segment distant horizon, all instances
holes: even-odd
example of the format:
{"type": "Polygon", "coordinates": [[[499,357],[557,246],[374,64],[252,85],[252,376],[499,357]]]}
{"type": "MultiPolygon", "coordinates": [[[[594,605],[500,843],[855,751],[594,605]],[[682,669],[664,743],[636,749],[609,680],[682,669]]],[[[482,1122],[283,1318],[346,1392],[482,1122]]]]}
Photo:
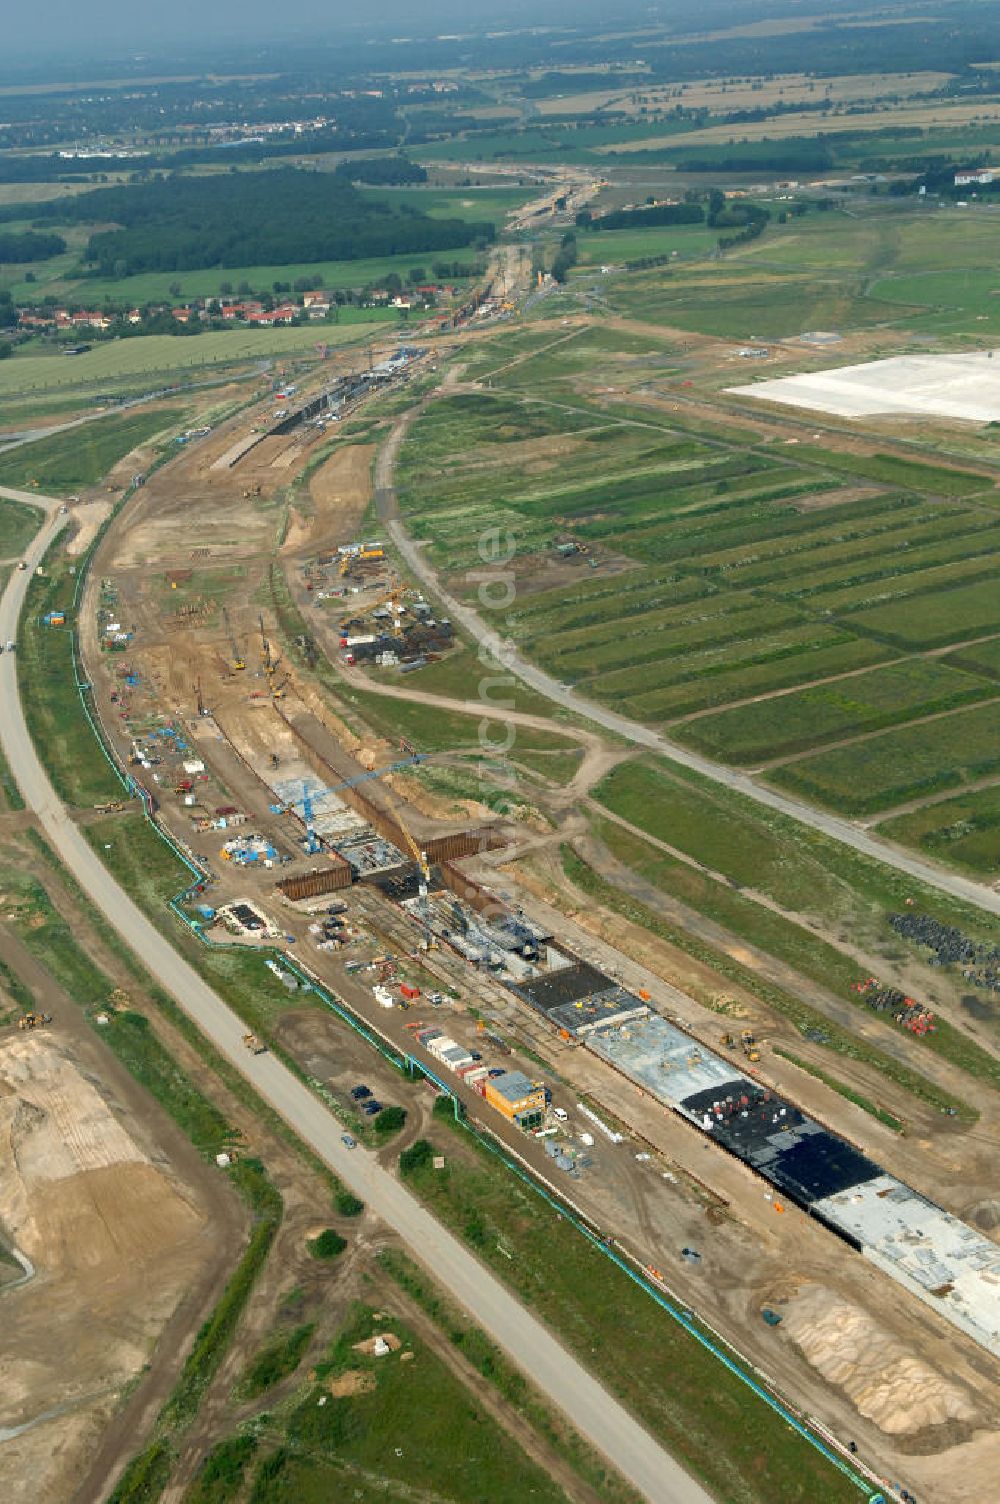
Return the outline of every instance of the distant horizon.
{"type": "MultiPolygon", "coordinates": [[[[165,62],[168,72],[186,71],[171,64],[191,63],[192,74],[230,67],[235,59],[310,49],[303,62],[316,61],[316,52],[339,45],[362,51],[366,45],[412,38],[416,42],[450,41],[510,31],[565,29],[573,32],[677,25],[680,33],[749,22],[760,16],[854,13],[854,0],[704,0],[667,0],[652,4],[637,0],[507,0],[429,0],[376,0],[359,20],[356,11],[330,7],[324,0],[289,0],[277,19],[273,6],[261,0],[175,0],[170,8],[135,5],[134,0],[102,0],[84,11],[72,0],[52,0],[37,9],[22,7],[5,17],[3,58],[0,62],[0,87],[49,70],[52,80],[72,84],[106,83],[165,62]],[[214,57],[205,57],[206,46],[216,50],[214,57]]],[[[942,0],[943,5],[968,4],[970,0],[942,0]]]]}

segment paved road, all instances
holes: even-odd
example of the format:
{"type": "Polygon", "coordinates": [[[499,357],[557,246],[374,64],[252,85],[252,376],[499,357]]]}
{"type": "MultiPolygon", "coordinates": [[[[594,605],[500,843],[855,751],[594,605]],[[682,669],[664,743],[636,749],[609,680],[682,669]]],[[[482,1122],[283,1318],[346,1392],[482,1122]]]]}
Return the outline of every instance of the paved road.
{"type": "MultiPolygon", "coordinates": [[[[0,655],[0,744],[28,806],[36,813],[50,842],[90,899],[209,1039],[337,1175],[401,1236],[414,1254],[578,1429],[653,1504],[709,1504],[710,1497],[462,1244],[444,1229],[366,1149],[343,1147],[340,1126],[305,1086],[273,1055],[250,1056],[241,1042],[246,1026],[164,938],[102,864],[57,797],[30,740],[18,693],[14,655],[0,655]]],[[[0,638],[13,640],[31,573],[14,571],[0,600],[0,638]]],[[[47,520],[24,557],[32,569],[65,521],[54,501],[47,520]]]]}
{"type": "Polygon", "coordinates": [[[383,446],[376,465],[376,499],[379,516],[404,560],[423,585],[442,602],[447,614],[516,677],[556,705],[601,726],[632,744],[643,746],[663,758],[686,767],[781,814],[806,825],[872,859],[884,863],[918,881],[987,912],[1000,915],[1000,892],[944,869],[874,835],[856,824],[756,782],[751,776],[681,747],[651,728],[605,708],[564,685],[520,655],[510,640],[486,622],[475,609],[461,602],[441,584],[437,571],[429,564],[421,546],[411,538],[397,512],[391,479],[395,458],[405,427],[400,423],[383,446]]]}

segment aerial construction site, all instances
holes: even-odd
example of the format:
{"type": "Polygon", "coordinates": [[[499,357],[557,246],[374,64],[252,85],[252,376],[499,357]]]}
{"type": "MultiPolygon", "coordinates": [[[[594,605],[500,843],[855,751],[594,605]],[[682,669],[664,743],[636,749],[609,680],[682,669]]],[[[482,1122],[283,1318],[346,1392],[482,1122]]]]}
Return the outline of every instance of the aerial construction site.
{"type": "MultiPolygon", "coordinates": [[[[545,1241],[514,1250],[520,1212],[494,1214],[478,1154],[493,1149],[493,1173],[543,1192],[590,1253],[626,1272],[655,1312],[747,1378],[833,1462],[882,1497],[967,1499],[996,1454],[1000,1297],[994,1103],[984,1077],[966,1077],[960,1052],[979,1043],[977,997],[995,987],[997,948],[929,915],[900,878],[882,948],[835,916],[822,925],[725,865],[742,807],[702,804],[696,823],[721,833],[710,855],[691,856],[683,806],[695,780],[641,784],[627,807],[610,796],[655,760],[618,728],[559,699],[570,683],[504,676],[506,642],[478,643],[470,603],[509,511],[491,495],[503,462],[534,478],[580,464],[573,433],[484,436],[454,459],[444,411],[475,422],[493,374],[526,358],[502,346],[504,309],[484,292],[451,327],[250,372],[189,410],[183,432],[125,457],[103,485],[70,499],[66,558],[34,575],[33,664],[64,642],[82,712],[104,751],[75,819],[187,956],[203,957],[239,1017],[247,1070],[278,1056],[343,1125],[345,1147],[370,1143],[393,1173],[433,1135],[426,1203],[444,1215],[449,1173],[469,1175],[471,1203],[455,1214],[477,1252],[529,1263],[542,1290],[556,1274],[545,1241]],[[458,464],[486,519],[473,549],[462,516],[427,535],[418,502],[458,464]],[[818,977],[780,926],[796,918],[833,963],[818,977]],[[442,1126],[442,1110],[475,1133],[477,1148],[442,1126]],[[380,1122],[407,1126],[396,1144],[378,1136],[380,1122]]],[[[164,1122],[132,1133],[114,1103],[90,1082],[93,1037],[82,1043],[66,1025],[67,996],[38,982],[37,1007],[0,1038],[0,1102],[14,1159],[0,1178],[0,1219],[9,1238],[12,1298],[45,1267],[59,1301],[88,1300],[90,1257],[68,1234],[75,1216],[107,1226],[112,1258],[131,1268],[118,1297],[131,1325],[108,1385],[134,1380],[157,1333],[190,1328],[222,1276],[205,1247],[243,1224],[236,1197],[216,1203],[204,1160],[184,1152],[164,1122]],[[136,1291],[154,1280],[162,1298],[143,1316],[136,1291]],[[77,1125],[62,1147],[45,1138],[63,1120],[77,1125]]],[[[652,591],[598,514],[592,537],[556,501],[510,569],[519,600],[504,626],[541,614],[535,644],[544,661],[572,677],[579,653],[601,653],[587,615],[594,605],[652,591]],[[567,641],[550,660],[546,611],[559,609],[567,641]]],[[[301,1286],[321,1298],[312,1245],[325,1232],[308,1181],[230,1081],[215,1166],[228,1174],[263,1153],[283,1170],[290,1229],[279,1244],[301,1286]]],[[[88,1347],[63,1383],[40,1334],[38,1366],[18,1400],[26,1417],[50,1389],[54,1406],[84,1404],[66,1456],[93,1456],[94,1432],[111,1415],[88,1347]]],[[[109,1038],[156,1011],[102,936],[98,959],[117,986],[87,1001],[89,1021],[109,1038]]],[[[661,407],[626,332],[608,370],[579,377],[581,391],[661,407]]],[[[20,885],[5,897],[0,938],[30,940],[31,851],[13,825],[20,885]]],[[[692,338],[682,367],[707,388],[731,378],[732,349],[692,338]]],[[[220,1376],[181,1475],[225,1434],[232,1403],[220,1376]]],[[[39,1467],[49,1433],[11,1416],[12,1444],[39,1467]]],[[[202,1083],[207,1062],[170,1014],[165,1038],[202,1083]]],[[[338,1297],[340,1314],[371,1277],[359,1247],[338,1297]]],[[[261,1285],[261,1312],[293,1297],[278,1274],[261,1285]]],[[[562,350],[588,329],[562,318],[545,335],[562,350]]],[[[768,419],[775,441],[793,442],[784,414],[768,419]]],[[[243,1360],[262,1334],[264,1315],[240,1340],[243,1360]]],[[[809,878],[834,893],[817,864],[809,878]]]]}
{"type": "MultiPolygon", "coordinates": [[[[657,905],[639,867],[628,875],[583,817],[592,789],[633,755],[617,738],[527,696],[505,707],[477,698],[466,630],[399,548],[390,460],[415,414],[458,388],[481,328],[464,336],[341,354],[258,379],[233,416],[188,432],[157,467],[130,456],[131,486],[92,556],[75,615],[77,660],[88,713],[123,784],[88,812],[96,841],[125,861],[127,843],[154,824],[170,844],[155,898],[165,916],[276,995],[244,1035],[248,1052],[279,1050],[354,1132],[392,1101],[421,1121],[440,1097],[575,1217],[586,1234],[753,1368],[877,1487],[935,1489],[956,1466],[978,1469],[990,1454],[1000,1336],[1000,1257],[985,1102],[974,1133],[938,1102],[918,1100],[863,1059],[837,1058],[849,1091],[829,1089],[808,1033],[670,935],[580,886],[582,867],[615,879],[634,900],[657,905]],[[514,750],[500,757],[493,735],[507,727],[514,750]]],[[[617,577],[623,561],[555,529],[545,565],[549,582],[617,577]]],[[[112,1128],[106,1145],[61,1170],[156,1176],[143,1149],[112,1128]]],[[[31,1031],[3,1047],[1,1070],[12,1100],[33,1102],[42,1058],[31,1031]]],[[[915,1047],[896,1021],[875,1011],[875,988],[858,967],[871,1011],[865,1034],[899,1060],[915,1047]]],[[[33,1192],[11,1185],[1,1192],[29,1221],[4,1214],[23,1258],[35,1257],[33,1192]]],[[[37,1032],[59,1067],[42,1073],[76,1091],[55,1021],[37,1032]]],[[[82,496],[76,549],[92,537],[110,503],[82,496]]],[[[68,632],[69,598],[35,623],[42,635],[68,632]]],[[[935,1028],[933,1010],[905,998],[918,1031],[935,1028]]],[[[957,1080],[944,1064],[933,1067],[943,1101],[957,1080]]],[[[708,940],[716,928],[673,909],[708,940]]],[[[191,1190],[184,1217],[207,1217],[191,1190]]],[[[170,1235],[183,1243],[186,1221],[173,1218],[170,1235]]]]}

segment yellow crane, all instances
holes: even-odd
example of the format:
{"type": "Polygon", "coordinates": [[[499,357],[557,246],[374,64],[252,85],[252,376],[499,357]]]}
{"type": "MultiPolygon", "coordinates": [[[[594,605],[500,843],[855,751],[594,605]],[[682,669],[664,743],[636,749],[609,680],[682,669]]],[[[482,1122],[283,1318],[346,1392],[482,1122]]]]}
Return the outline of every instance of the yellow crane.
{"type": "Polygon", "coordinates": [[[418,867],[420,873],[419,894],[421,898],[427,898],[430,875],[430,864],[426,851],[421,849],[409,830],[398,808],[395,812],[397,822],[406,843],[418,867]]]}

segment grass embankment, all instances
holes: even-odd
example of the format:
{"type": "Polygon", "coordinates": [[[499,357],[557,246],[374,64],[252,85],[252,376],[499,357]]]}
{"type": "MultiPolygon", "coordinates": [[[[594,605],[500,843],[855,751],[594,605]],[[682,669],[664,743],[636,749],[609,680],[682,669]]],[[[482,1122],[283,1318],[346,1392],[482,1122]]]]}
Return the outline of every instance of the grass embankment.
{"type": "MultiPolygon", "coordinates": [[[[0,497],[0,559],[16,560],[38,530],[43,520],[43,514],[32,505],[13,499],[0,497]]],[[[20,482],[8,480],[4,472],[4,456],[0,452],[0,484],[20,488],[20,482]]]]}
{"type": "Polygon", "coordinates": [[[436,1171],[424,1156],[404,1176],[437,1217],[461,1236],[493,1269],[640,1418],[674,1456],[721,1499],[764,1504],[822,1499],[827,1504],[857,1499],[856,1487],[828,1464],[688,1334],[600,1250],[462,1129],[437,1128],[437,1149],[449,1147],[446,1168],[436,1171]]]}
{"type": "Polygon", "coordinates": [[[18,676],[23,708],[31,737],[43,757],[57,793],[66,803],[81,807],[122,797],[122,786],[86,722],[78,690],[70,627],[47,627],[41,618],[55,608],[70,613],[74,585],[65,555],[51,556],[44,575],[36,574],[29,586],[19,637],[18,676]]]}
{"type": "Polygon", "coordinates": [[[5,1026],[15,1020],[19,1015],[34,1011],[34,997],[31,991],[16,972],[0,958],[0,1026],[5,1026]]]}
{"type": "Polygon", "coordinates": [[[0,810],[15,811],[23,810],[25,806],[23,798],[4,755],[0,750],[0,810]]]}
{"type": "Polygon", "coordinates": [[[0,484],[21,489],[36,486],[43,494],[67,494],[97,484],[122,457],[163,431],[177,427],[183,420],[185,410],[177,405],[150,410],[107,416],[17,448],[0,456],[0,484]]]}

